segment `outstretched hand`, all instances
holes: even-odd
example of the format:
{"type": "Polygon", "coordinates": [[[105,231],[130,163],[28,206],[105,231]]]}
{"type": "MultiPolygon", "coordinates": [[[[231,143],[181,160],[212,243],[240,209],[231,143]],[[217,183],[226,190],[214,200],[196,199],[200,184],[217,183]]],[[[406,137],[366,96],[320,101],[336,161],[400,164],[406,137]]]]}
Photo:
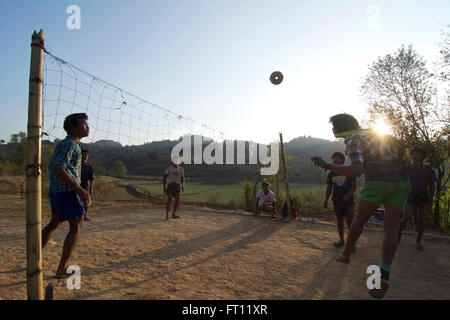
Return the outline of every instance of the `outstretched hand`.
{"type": "Polygon", "coordinates": [[[327,165],[327,161],[326,163],[322,158],[318,157],[312,157],[311,160],[314,164],[315,165],[320,167],[324,169],[326,169],[327,165]]]}

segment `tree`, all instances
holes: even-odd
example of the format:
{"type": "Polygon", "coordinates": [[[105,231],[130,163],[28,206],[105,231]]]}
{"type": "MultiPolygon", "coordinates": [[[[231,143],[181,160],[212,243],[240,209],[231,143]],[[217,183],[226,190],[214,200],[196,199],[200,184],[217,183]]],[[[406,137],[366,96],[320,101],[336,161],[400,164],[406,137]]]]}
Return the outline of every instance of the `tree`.
{"type": "Polygon", "coordinates": [[[124,164],[121,160],[118,160],[114,162],[112,169],[112,174],[117,177],[124,177],[126,173],[127,170],[124,164]]]}
{"type": "Polygon", "coordinates": [[[403,46],[394,54],[389,54],[379,58],[369,67],[369,71],[362,84],[361,89],[363,96],[370,106],[369,110],[370,122],[375,121],[381,118],[392,124],[393,135],[397,138],[408,148],[415,146],[421,146],[428,152],[430,164],[439,171],[434,202],[434,224],[440,227],[440,210],[439,203],[441,198],[445,193],[445,186],[449,178],[448,165],[448,157],[449,147],[448,143],[449,119],[442,116],[441,110],[446,107],[439,101],[435,75],[429,72],[422,57],[417,54],[410,45],[407,49],[403,46]]]}
{"type": "Polygon", "coordinates": [[[25,132],[21,132],[18,134],[12,134],[11,137],[8,147],[9,158],[12,163],[16,164],[16,165],[24,170],[25,169],[26,157],[26,134],[25,132]]]}

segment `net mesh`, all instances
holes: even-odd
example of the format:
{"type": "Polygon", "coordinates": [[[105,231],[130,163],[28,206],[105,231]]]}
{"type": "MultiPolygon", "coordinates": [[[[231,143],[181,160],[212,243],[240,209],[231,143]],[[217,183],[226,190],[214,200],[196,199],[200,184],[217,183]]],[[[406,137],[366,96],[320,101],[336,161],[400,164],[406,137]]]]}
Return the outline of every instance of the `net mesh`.
{"type": "Polygon", "coordinates": [[[66,116],[73,113],[86,113],[89,118],[90,135],[83,142],[95,142],[101,140],[111,140],[126,145],[140,145],[157,141],[170,140],[177,140],[184,135],[200,135],[216,141],[222,141],[227,138],[224,133],[190,118],[173,112],[154,103],[148,101],[97,77],[46,51],[44,57],[43,106],[43,134],[52,139],[63,139],[66,135],[62,126],[66,116]]]}

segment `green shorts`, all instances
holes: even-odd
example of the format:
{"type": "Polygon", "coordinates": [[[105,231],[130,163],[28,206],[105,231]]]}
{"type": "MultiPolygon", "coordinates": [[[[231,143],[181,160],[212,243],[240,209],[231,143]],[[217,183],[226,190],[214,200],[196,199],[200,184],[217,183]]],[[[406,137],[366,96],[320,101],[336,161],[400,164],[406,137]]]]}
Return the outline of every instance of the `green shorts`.
{"type": "Polygon", "coordinates": [[[384,204],[386,206],[406,206],[408,196],[410,192],[411,186],[409,181],[401,182],[391,182],[371,181],[367,181],[364,185],[359,197],[359,200],[363,200],[376,205],[384,204]]]}

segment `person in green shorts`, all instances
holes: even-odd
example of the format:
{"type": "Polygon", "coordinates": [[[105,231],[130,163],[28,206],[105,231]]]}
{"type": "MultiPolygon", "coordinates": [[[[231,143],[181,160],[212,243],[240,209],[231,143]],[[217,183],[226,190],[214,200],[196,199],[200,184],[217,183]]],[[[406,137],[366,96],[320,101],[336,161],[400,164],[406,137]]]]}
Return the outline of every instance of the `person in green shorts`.
{"type": "Polygon", "coordinates": [[[184,169],[178,165],[178,161],[174,161],[171,166],[166,169],[165,174],[163,178],[163,188],[164,192],[167,196],[166,209],[166,220],[170,219],[169,218],[169,213],[173,197],[175,200],[173,209],[172,218],[176,219],[181,217],[175,213],[179,205],[180,198],[181,194],[181,190],[184,191],[185,180],[184,175],[184,169]]]}
{"type": "Polygon", "coordinates": [[[330,118],[336,138],[345,138],[346,152],[351,162],[351,166],[340,166],[326,162],[319,157],[310,158],[314,164],[332,172],[351,177],[360,177],[363,173],[366,181],[360,194],[358,214],[353,221],[348,232],[347,239],[344,250],[336,262],[349,263],[351,251],[369,218],[381,203],[385,205],[384,222],[384,231],[380,269],[381,273],[379,289],[370,289],[369,294],[373,297],[379,299],[383,297],[388,289],[388,282],[391,268],[398,242],[398,228],[403,206],[405,206],[411,188],[405,166],[402,162],[404,147],[390,135],[381,135],[372,130],[365,130],[361,129],[357,120],[349,114],[338,114],[330,118]]]}

